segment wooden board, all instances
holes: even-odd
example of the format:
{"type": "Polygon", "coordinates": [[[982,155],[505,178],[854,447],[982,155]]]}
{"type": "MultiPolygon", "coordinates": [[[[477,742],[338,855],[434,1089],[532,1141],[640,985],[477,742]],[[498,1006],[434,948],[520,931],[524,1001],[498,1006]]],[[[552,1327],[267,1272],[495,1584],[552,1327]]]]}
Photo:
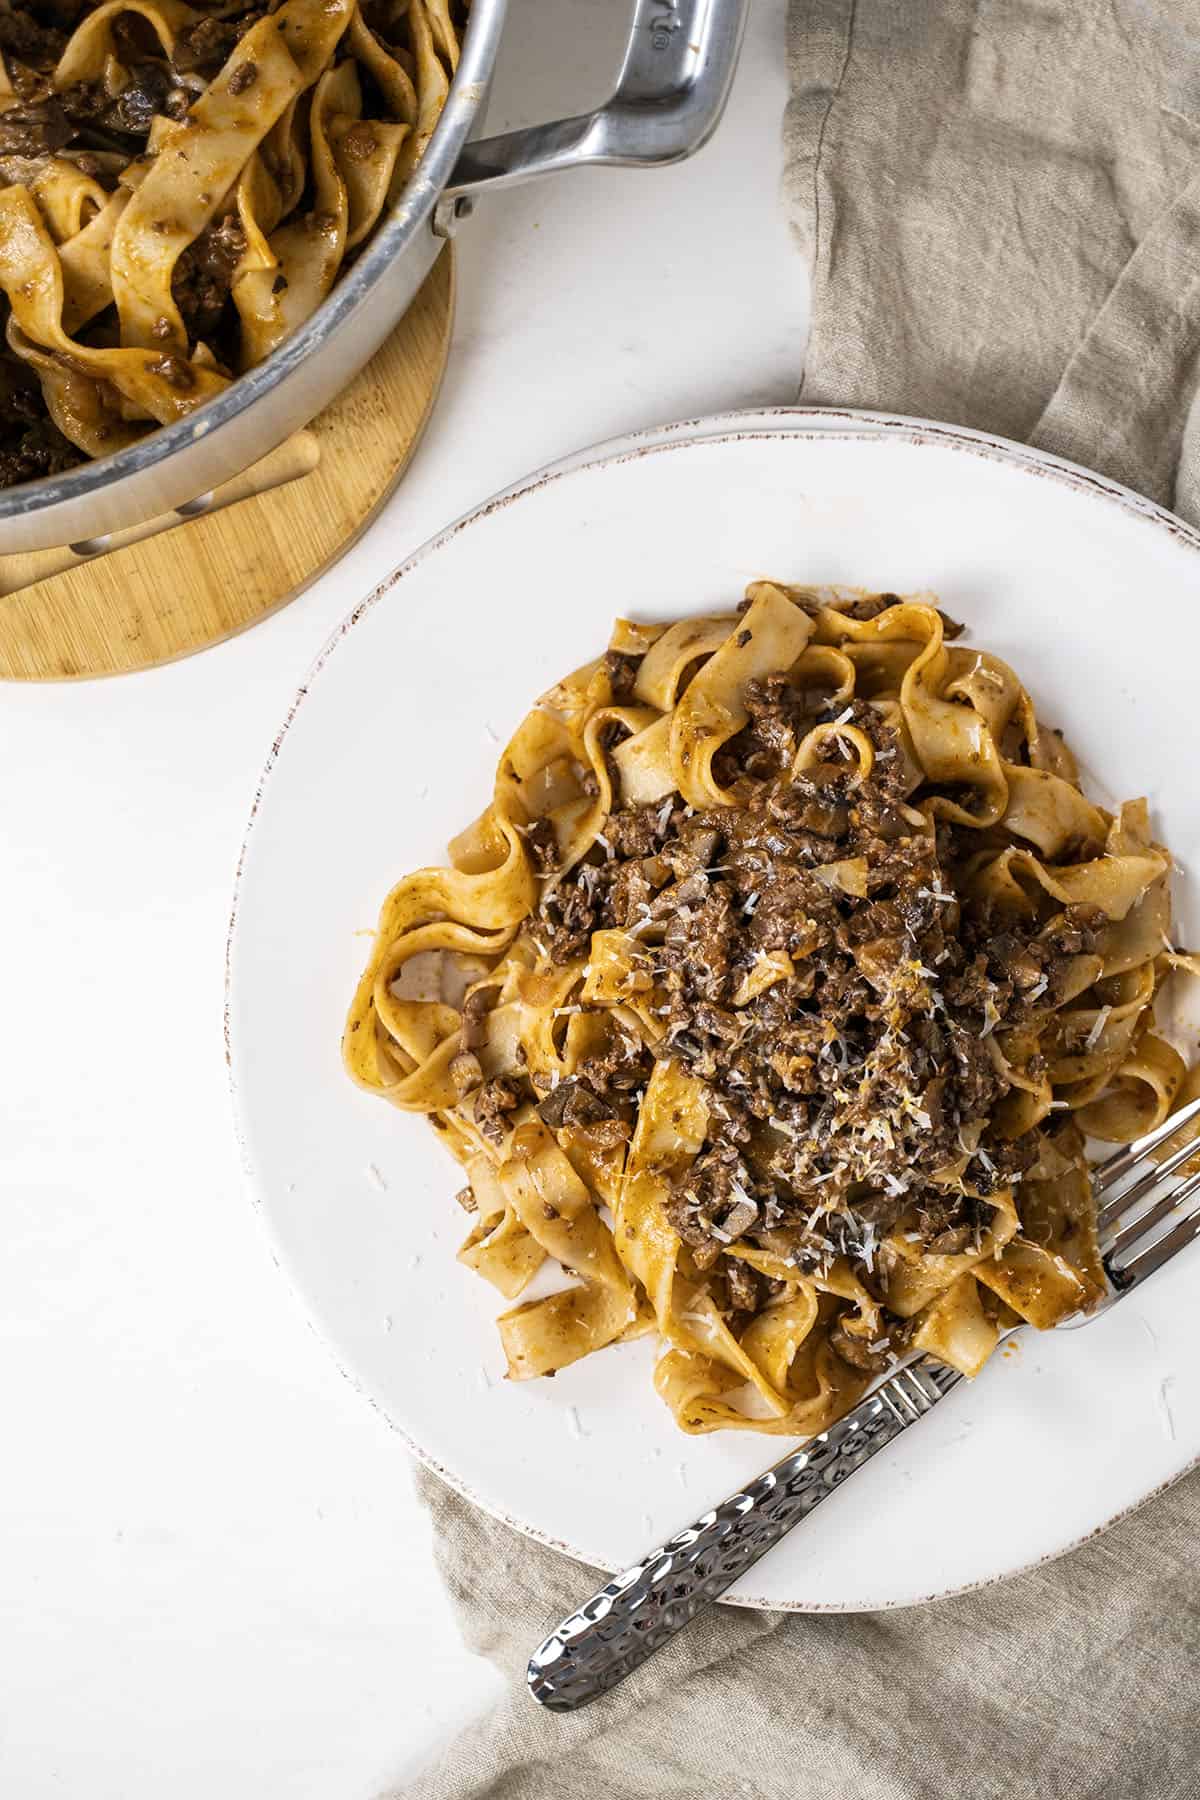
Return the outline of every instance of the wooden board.
{"type": "Polygon", "coordinates": [[[201,650],[252,625],[303,591],[356,537],[400,478],[429,416],[445,365],[453,317],[454,271],[451,248],[447,245],[401,324],[354,383],[310,427],[264,461],[262,483],[271,489],[75,565],[13,592],[14,574],[0,557],[0,678],[32,680],[70,679],[139,670],[201,650]]]}

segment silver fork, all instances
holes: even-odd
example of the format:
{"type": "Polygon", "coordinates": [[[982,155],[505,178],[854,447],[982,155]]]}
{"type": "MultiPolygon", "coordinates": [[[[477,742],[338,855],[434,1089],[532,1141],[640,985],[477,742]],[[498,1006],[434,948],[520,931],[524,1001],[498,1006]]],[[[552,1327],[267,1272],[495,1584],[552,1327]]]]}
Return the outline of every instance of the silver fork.
{"type": "MultiPolygon", "coordinates": [[[[956,1371],[925,1355],[892,1374],[849,1414],[615,1577],[560,1625],[534,1652],[527,1669],[532,1696],[551,1711],[572,1711],[617,1685],[705,1609],[857,1469],[927,1413],[964,1378],[956,1371]]],[[[1096,1309],[1073,1323],[1088,1323],[1172,1259],[1200,1233],[1200,1172],[1171,1183],[1170,1177],[1200,1151],[1196,1136],[1138,1174],[1138,1167],[1200,1114],[1199,1098],[1093,1170],[1102,1258],[1112,1288],[1096,1309]]]]}

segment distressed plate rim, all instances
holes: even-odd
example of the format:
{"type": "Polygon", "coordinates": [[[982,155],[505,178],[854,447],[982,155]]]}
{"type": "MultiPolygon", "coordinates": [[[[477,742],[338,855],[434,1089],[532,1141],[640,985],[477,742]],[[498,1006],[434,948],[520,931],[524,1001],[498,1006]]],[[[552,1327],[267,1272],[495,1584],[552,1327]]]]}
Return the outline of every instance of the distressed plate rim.
{"type": "MultiPolygon", "coordinates": [[[[936,446],[1007,466],[1099,500],[1165,533],[1186,549],[1200,552],[1200,531],[1166,509],[1108,477],[1047,452],[983,431],[883,411],[830,407],[781,406],[733,411],[648,428],[589,445],[526,475],[469,510],[426,541],[375,586],[331,632],[309,668],[274,738],[257,784],[237,863],[227,939],[224,1015],[225,1048],[234,1129],[246,1182],[273,1259],[316,1335],[342,1374],[384,1419],[414,1457],[464,1499],[507,1526],[581,1564],[612,1575],[620,1566],[509,1512],[432,1453],[388,1409],[335,1342],[288,1265],[287,1252],[267,1212],[263,1178],[252,1153],[239,1062],[243,1053],[234,1019],[235,963],[245,876],[257,826],[288,734],[311,688],[360,621],[446,545],[475,524],[570,475],[694,446],[750,439],[821,436],[848,441],[888,438],[913,447],[936,446]]],[[[791,1599],[747,1591],[740,1581],[724,1602],[753,1610],[829,1614],[895,1610],[976,1592],[1037,1569],[1086,1544],[1169,1489],[1200,1464],[1200,1451],[1184,1458],[1168,1477],[1053,1549],[978,1578],[915,1592],[838,1602],[791,1599]]],[[[792,1441],[761,1438],[764,1467],[792,1441]]]]}

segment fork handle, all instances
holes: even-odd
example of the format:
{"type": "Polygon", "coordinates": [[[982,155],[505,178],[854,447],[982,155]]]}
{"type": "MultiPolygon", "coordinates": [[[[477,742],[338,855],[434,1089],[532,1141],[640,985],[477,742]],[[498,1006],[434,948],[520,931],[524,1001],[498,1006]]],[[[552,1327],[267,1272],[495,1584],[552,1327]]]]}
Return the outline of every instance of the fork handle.
{"type": "Polygon", "coordinates": [[[610,1581],[561,1624],[535,1651],[526,1671],[532,1696],[551,1711],[571,1712],[621,1682],[725,1591],[850,1475],[936,1405],[963,1377],[957,1372],[925,1356],[895,1374],[843,1418],[610,1581]]]}

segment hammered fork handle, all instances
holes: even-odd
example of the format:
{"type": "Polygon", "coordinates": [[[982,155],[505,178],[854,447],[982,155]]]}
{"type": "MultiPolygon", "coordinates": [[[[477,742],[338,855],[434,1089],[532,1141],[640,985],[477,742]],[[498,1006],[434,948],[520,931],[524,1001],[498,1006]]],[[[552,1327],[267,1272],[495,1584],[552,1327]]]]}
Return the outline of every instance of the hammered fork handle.
{"type": "Polygon", "coordinates": [[[535,1652],[527,1667],[532,1697],[553,1711],[573,1711],[618,1684],[706,1608],[855,1471],[940,1401],[962,1378],[958,1372],[925,1357],[897,1372],[848,1414],[611,1581],[558,1626],[535,1652]]]}

